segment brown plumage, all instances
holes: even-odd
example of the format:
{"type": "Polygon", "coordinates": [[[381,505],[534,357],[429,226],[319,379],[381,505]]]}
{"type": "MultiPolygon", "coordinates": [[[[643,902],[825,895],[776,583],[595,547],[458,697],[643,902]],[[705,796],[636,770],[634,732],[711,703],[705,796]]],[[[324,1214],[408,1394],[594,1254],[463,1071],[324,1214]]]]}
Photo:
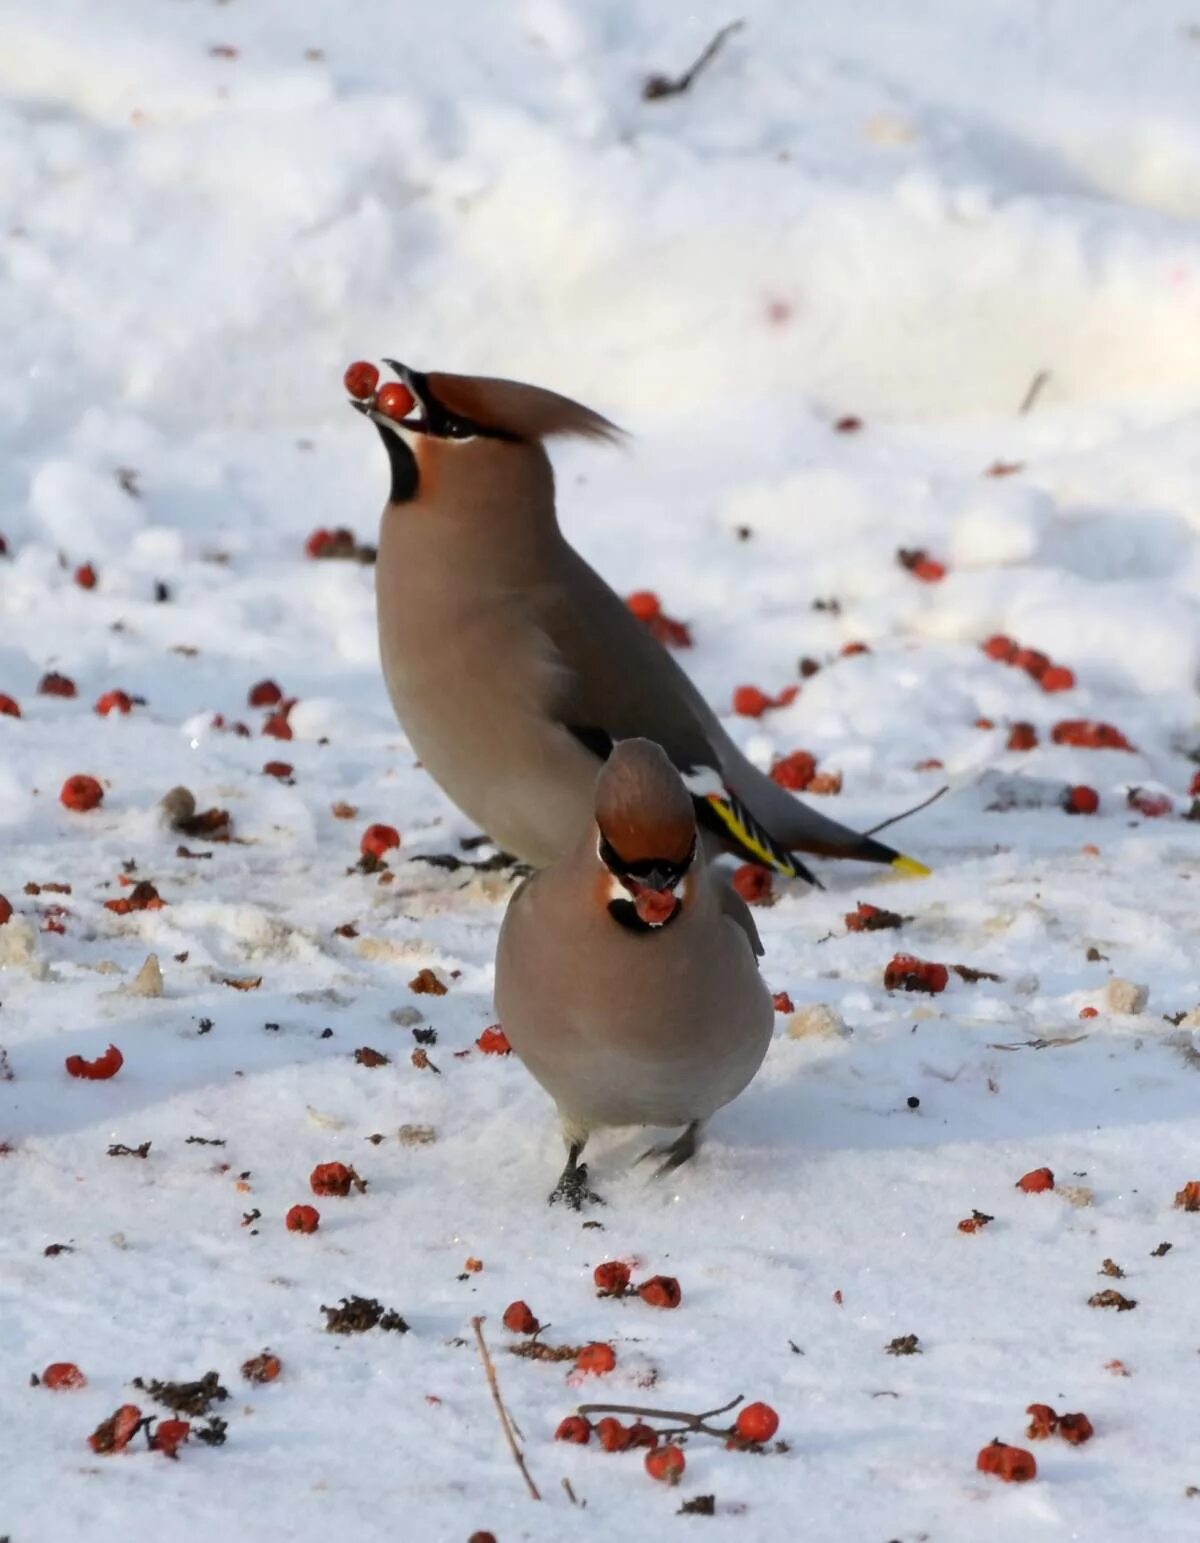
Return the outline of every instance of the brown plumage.
{"type": "Polygon", "coordinates": [[[693,802],[664,752],[650,741],[639,739],[622,742],[615,747],[598,779],[596,794],[596,820],[601,833],[627,864],[661,859],[677,864],[685,861],[697,836],[693,802]]]}
{"type": "Polygon", "coordinates": [[[532,443],[552,436],[574,436],[613,443],[623,438],[623,431],[595,411],[552,391],[500,378],[472,377],[434,371],[426,377],[435,399],[450,412],[488,428],[532,443]]]}

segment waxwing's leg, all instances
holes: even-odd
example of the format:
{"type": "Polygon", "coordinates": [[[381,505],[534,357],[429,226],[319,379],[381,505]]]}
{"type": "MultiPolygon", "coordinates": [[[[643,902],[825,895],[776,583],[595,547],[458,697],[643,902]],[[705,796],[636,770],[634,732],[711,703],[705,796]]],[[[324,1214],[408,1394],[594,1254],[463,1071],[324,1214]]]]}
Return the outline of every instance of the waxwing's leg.
{"type": "Polygon", "coordinates": [[[651,1158],[659,1157],[665,1159],[655,1171],[655,1177],[662,1177],[691,1159],[697,1151],[704,1122],[696,1119],[690,1123],[676,1140],[669,1144],[652,1147],[642,1154],[638,1161],[643,1162],[651,1158]]]}
{"type": "Polygon", "coordinates": [[[588,1168],[578,1160],[587,1141],[587,1132],[576,1129],[567,1129],[564,1125],[564,1136],[567,1146],[567,1160],[556,1186],[547,1199],[551,1206],[561,1201],[576,1211],[580,1211],[585,1203],[605,1204],[604,1200],[587,1186],[588,1168]]]}

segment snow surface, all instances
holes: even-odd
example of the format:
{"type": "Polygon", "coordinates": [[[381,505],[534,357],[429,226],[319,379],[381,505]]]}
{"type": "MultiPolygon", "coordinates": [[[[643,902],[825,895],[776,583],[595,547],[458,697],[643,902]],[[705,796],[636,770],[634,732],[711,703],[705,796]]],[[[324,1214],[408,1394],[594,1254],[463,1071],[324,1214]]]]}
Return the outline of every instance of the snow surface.
{"type": "Polygon", "coordinates": [[[25,716],[0,718],[0,886],[18,913],[0,932],[4,1232],[0,1242],[0,1530],[18,1543],[241,1539],[662,1538],[855,1540],[1182,1539],[1200,1528],[1196,1409],[1200,1221],[1171,1203],[1200,1169],[1196,1034],[1163,1021],[1200,1001],[1194,897],[1198,828],[1186,822],[1200,660],[1200,20],[1186,1],[974,0],[804,6],[748,0],[745,26],[684,98],[643,102],[642,77],[682,69],[730,14],[710,0],[679,9],[612,0],[442,4],[9,0],[0,55],[0,533],[0,683],[25,716]],[[924,884],[825,863],[823,894],[788,888],[760,917],[771,987],[834,1010],[851,1033],[778,1038],[754,1087],[715,1122],[702,1158],[667,1185],[647,1181],[634,1132],[595,1143],[602,1232],[543,1204],[561,1157],[549,1103],[517,1064],[469,1049],[491,1017],[492,954],[508,881],[419,864],[472,832],[418,768],[390,713],[376,664],[370,568],[303,557],[313,527],[346,524],[371,541],[387,477],[377,442],[343,404],[343,365],[379,355],[557,386],[636,431],[629,456],[566,446],[557,456],[565,529],[619,589],[654,588],[697,640],[685,661],[714,703],[745,682],[778,691],[806,654],[828,663],[787,710],[730,725],[758,762],[802,746],[845,775],[838,814],[866,826],[950,783],[951,793],[903,827],[903,845],[937,867],[924,884]],[[755,1458],[694,1438],[680,1490],[653,1485],[637,1459],[553,1443],[554,1425],[584,1397],[702,1410],[742,1392],[776,1406],[790,1451],[755,1458]],[[84,1439],[145,1377],[192,1378],[216,1367],[230,1390],[226,1447],[94,1458],[84,1439]],[[974,1470],[992,1436],[1019,1443],[1032,1400],[1091,1416],[1091,1444],[1043,1443],[1037,1482],[1008,1488],[974,1470]],[[613,1339],[619,1370],[574,1389],[563,1365],[510,1357],[500,1315],[523,1296],[554,1342],[613,1339]],[[231,812],[238,842],[186,860],[155,806],[174,783],[231,812]],[[927,999],[882,990],[894,946],[1002,975],[927,999]],[[593,1298],[591,1267],[609,1257],[680,1278],[678,1312],[593,1298]],[[502,1440],[468,1326],[481,1313],[543,1503],[528,1499],[502,1440]],[[283,1229],[315,1162],[356,1163],[367,1195],[324,1201],[315,1237],[283,1229]],[[998,629],[1074,668],[1078,687],[1054,697],[978,649],[998,629]],[[400,1310],[410,1334],[326,1335],[319,1307],[357,1291],[400,1310]],[[266,675],[297,697],[291,743],[261,738],[245,691],[266,675]],[[1047,730],[1065,716],[1117,723],[1137,754],[1053,746],[1047,730]],[[389,883],[352,871],[363,827],[383,819],[404,833],[389,883]],[[103,909],[129,859],[169,905],[125,918],[103,909]],[[127,1061],[113,1082],[70,1081],[62,1061],[117,1042],[127,1061]],[[841,918],[861,898],[911,916],[902,933],[847,934],[841,918]],[[1088,1308],[1106,1256],[1124,1266],[1132,1313],[1088,1308]],[[74,816],[55,797],[71,772],[105,780],[103,809],[74,816]],[[56,1394],[27,1382],[51,1360],[78,1361],[88,1389],[56,1394]],[[896,564],[897,547],[927,547],[951,572],[926,586],[896,564]],[[1100,816],[1070,819],[1053,800],[1067,782],[1097,787],[1100,816]],[[269,1344],[285,1367],[269,1388],[241,1382],[238,1365],[269,1344]],[[1125,806],[1131,784],[1170,792],[1175,813],[1150,821],[1125,806]],[[1138,1018],[1106,1010],[1113,976],[1150,987],[1138,1018]],[[96,697],[117,686],[147,699],[129,718],[94,716],[96,697]],[[418,1009],[439,1036],[422,1071],[401,1009],[418,1009]],[[162,999],[123,992],[151,952],[163,965],[162,999]],[[77,680],[77,700],[35,694],[47,667],[77,680]],[[1061,1191],[1025,1196],[1013,1181],[1045,1163],[1061,1191]],[[450,984],[445,997],[414,996],[406,984],[426,965],[450,984]],[[1006,752],[1010,721],[1034,722],[1041,748],[1006,752]],[[714,1518],[673,1517],[681,1500],[710,1492],[714,1518]],[[433,1125],[433,1145],[403,1145],[401,1124],[433,1125]],[[973,1237],[955,1227],[975,1206],[996,1220],[973,1237]],[[912,1332],[924,1353],[894,1360],[883,1347],[912,1332]],[[212,729],[213,713],[251,724],[252,739],[212,729]],[[294,786],[260,774],[270,758],[294,764],[294,786]],[[393,1058],[372,1070],[351,1055],[366,1044],[393,1058]],[[1050,373],[1031,411],[1017,411],[1038,372],[1050,373]],[[145,1161],[105,1152],[151,1140],[145,1161]]]}

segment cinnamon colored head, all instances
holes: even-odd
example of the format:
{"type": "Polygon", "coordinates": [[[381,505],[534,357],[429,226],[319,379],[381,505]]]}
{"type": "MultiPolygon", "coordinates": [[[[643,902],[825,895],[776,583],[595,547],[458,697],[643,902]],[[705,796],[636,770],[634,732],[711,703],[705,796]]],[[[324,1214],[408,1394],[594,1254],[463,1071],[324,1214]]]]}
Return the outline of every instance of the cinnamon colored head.
{"type": "Polygon", "coordinates": [[[677,771],[659,745],[645,739],[632,739],[619,742],[613,749],[597,780],[595,810],[601,837],[624,866],[658,862],[675,867],[686,863],[696,841],[696,823],[692,799],[677,771]]]}

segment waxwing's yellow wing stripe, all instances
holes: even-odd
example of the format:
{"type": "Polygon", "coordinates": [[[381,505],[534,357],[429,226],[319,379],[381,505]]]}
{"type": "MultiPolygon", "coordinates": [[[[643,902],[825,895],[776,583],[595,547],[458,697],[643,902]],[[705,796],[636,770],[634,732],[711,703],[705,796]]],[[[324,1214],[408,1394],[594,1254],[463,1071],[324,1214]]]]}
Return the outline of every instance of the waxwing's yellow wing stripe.
{"type": "Polygon", "coordinates": [[[706,795],[706,800],[726,828],[743,850],[763,864],[790,878],[797,876],[798,869],[784,851],[773,842],[745,810],[730,797],[715,793],[706,795]]]}

